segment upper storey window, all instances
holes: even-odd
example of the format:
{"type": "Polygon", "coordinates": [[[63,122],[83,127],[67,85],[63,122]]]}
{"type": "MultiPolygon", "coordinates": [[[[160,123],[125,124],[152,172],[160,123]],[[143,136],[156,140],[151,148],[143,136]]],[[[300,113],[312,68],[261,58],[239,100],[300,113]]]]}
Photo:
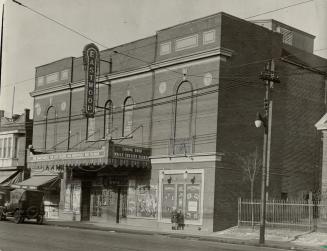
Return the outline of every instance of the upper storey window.
{"type": "Polygon", "coordinates": [[[113,131],[113,104],[111,100],[109,100],[105,103],[104,116],[104,138],[109,138],[113,131]]]}
{"type": "Polygon", "coordinates": [[[160,55],[165,55],[171,53],[171,41],[170,41],[168,42],[167,42],[160,44],[160,55]]]}
{"type": "Polygon", "coordinates": [[[176,40],[175,43],[175,51],[179,51],[195,47],[199,46],[198,45],[198,34],[194,34],[194,35],[186,37],[181,38],[176,40]]]}
{"type": "Polygon", "coordinates": [[[191,135],[191,126],[193,107],[193,101],[192,86],[190,82],[186,81],[180,84],[177,89],[175,99],[175,117],[174,121],[175,121],[174,139],[189,138],[191,135]]]}
{"type": "Polygon", "coordinates": [[[57,127],[56,116],[57,118],[56,111],[56,110],[54,106],[50,106],[47,111],[46,115],[45,132],[45,138],[44,147],[46,151],[55,150],[56,145],[57,127]]]}
{"type": "Polygon", "coordinates": [[[174,119],[173,134],[173,138],[171,142],[171,153],[176,154],[184,154],[192,152],[192,143],[193,145],[192,136],[192,126],[193,104],[193,88],[191,83],[187,81],[183,81],[178,87],[176,91],[174,103],[174,119]]]}
{"type": "Polygon", "coordinates": [[[204,46],[206,44],[214,43],[215,41],[215,30],[209,30],[211,31],[207,31],[203,32],[203,42],[204,46]]]}
{"type": "Polygon", "coordinates": [[[59,80],[59,73],[57,72],[50,74],[46,76],[46,83],[49,84],[56,82],[59,80]]]}
{"type": "Polygon", "coordinates": [[[132,98],[131,97],[127,97],[125,100],[123,110],[123,136],[131,136],[133,123],[133,115],[134,103],[132,98]]]}
{"type": "Polygon", "coordinates": [[[282,35],[283,43],[291,45],[293,45],[293,32],[285,28],[281,27],[277,27],[277,32],[281,33],[282,35]]]}
{"type": "MultiPolygon", "coordinates": [[[[0,139],[0,158],[8,158],[15,157],[16,153],[14,152],[13,151],[13,144],[12,139],[13,139],[12,135],[10,136],[6,135],[2,135],[0,139]]],[[[16,149],[15,150],[16,152],[16,149]]]]}

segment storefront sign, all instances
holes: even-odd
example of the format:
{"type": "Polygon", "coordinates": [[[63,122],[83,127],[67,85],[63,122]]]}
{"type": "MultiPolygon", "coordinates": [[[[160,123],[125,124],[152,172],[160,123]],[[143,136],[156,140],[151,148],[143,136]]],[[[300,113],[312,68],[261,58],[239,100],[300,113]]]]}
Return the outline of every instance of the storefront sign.
{"type": "Polygon", "coordinates": [[[119,159],[123,159],[142,160],[149,160],[150,153],[150,149],[146,148],[134,147],[130,146],[118,145],[115,144],[114,146],[113,157],[119,159]]]}
{"type": "Polygon", "coordinates": [[[103,158],[106,156],[105,151],[105,147],[101,148],[103,149],[90,151],[70,152],[66,152],[49,154],[31,155],[29,157],[29,161],[27,162],[35,162],[52,161],[69,160],[84,159],[103,158]]]}
{"type": "Polygon", "coordinates": [[[84,109],[84,113],[85,117],[92,118],[94,117],[95,109],[95,100],[96,82],[96,78],[99,65],[99,51],[96,45],[92,43],[87,45],[86,45],[83,51],[83,58],[85,74],[85,94],[84,109]]]}

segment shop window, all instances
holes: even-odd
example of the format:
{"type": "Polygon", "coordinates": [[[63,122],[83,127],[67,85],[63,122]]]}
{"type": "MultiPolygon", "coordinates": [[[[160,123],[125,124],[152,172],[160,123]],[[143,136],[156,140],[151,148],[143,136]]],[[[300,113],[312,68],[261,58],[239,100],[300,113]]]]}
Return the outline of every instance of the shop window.
{"type": "Polygon", "coordinates": [[[174,104],[174,126],[173,137],[171,146],[172,154],[184,154],[192,152],[192,145],[191,134],[192,126],[193,104],[193,91],[192,84],[187,81],[183,81],[178,87],[176,91],[175,99],[174,104]]]}
{"type": "Polygon", "coordinates": [[[174,209],[181,211],[184,215],[185,220],[190,224],[197,224],[201,223],[202,219],[202,211],[201,207],[203,198],[202,197],[202,173],[188,173],[186,176],[184,172],[176,173],[167,174],[163,175],[161,185],[161,219],[168,221],[171,219],[171,215],[174,209]]]}
{"type": "Polygon", "coordinates": [[[127,97],[124,102],[123,113],[123,137],[130,136],[131,136],[133,123],[133,113],[134,103],[132,98],[131,97],[127,97]]]}
{"type": "Polygon", "coordinates": [[[139,181],[133,180],[129,180],[129,183],[127,195],[127,217],[157,218],[157,186],[150,186],[145,183],[139,181]]]}
{"type": "Polygon", "coordinates": [[[50,106],[47,110],[46,116],[45,129],[45,140],[44,147],[46,151],[48,151],[55,150],[56,146],[57,123],[56,119],[57,115],[56,110],[54,106],[50,106]]]}
{"type": "Polygon", "coordinates": [[[78,213],[80,212],[80,208],[81,188],[81,183],[78,181],[69,181],[71,182],[67,182],[66,186],[65,197],[65,204],[64,209],[68,211],[72,211],[78,213]]]}
{"type": "Polygon", "coordinates": [[[111,135],[113,131],[113,104],[111,100],[109,100],[105,103],[104,116],[104,138],[110,138],[111,135]]]}

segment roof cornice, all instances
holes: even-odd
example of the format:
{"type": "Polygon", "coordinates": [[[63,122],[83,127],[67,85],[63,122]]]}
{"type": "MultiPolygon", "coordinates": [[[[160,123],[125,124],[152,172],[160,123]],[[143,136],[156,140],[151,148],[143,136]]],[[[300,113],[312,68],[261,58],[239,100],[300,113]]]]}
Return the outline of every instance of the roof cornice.
{"type": "MultiPolygon", "coordinates": [[[[127,71],[108,74],[103,75],[99,77],[99,82],[102,82],[119,79],[156,70],[167,67],[201,59],[205,58],[218,56],[219,57],[227,58],[232,57],[233,51],[229,49],[220,47],[217,47],[212,49],[193,53],[189,54],[185,56],[180,56],[160,61],[155,62],[145,66],[135,69],[127,71]]],[[[42,89],[40,90],[35,90],[29,94],[33,97],[35,97],[47,94],[76,88],[84,86],[84,80],[81,80],[73,83],[64,84],[42,89]]]]}

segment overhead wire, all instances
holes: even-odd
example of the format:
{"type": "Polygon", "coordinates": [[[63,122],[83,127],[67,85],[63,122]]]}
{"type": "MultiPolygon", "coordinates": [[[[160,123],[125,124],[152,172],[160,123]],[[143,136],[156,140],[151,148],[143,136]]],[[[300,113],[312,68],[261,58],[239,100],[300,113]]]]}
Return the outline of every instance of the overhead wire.
{"type": "MultiPolygon", "coordinates": [[[[83,37],[88,40],[97,44],[107,49],[111,49],[105,45],[101,43],[100,43],[86,35],[50,17],[34,9],[15,0],[11,0],[15,3],[26,8],[39,15],[57,24],[74,33],[83,37]]],[[[114,53],[122,55],[142,62],[148,64],[148,66],[153,63],[125,53],[124,52],[120,52],[116,50],[113,50],[114,53]]],[[[313,1],[314,0],[308,0],[310,1],[306,1],[299,3],[287,6],[267,12],[258,14],[258,16],[263,14],[270,13],[302,4],[313,1]]],[[[268,58],[270,59],[266,59],[249,63],[250,64],[254,64],[259,63],[266,62],[273,59],[268,58]]],[[[165,70],[175,72],[173,73],[182,74],[179,72],[175,71],[168,69],[170,68],[165,68],[165,70]]],[[[241,65],[236,66],[238,67],[242,67],[248,64],[243,64],[241,65]]],[[[316,50],[319,51],[327,49],[327,48],[323,48],[321,49],[316,50]]],[[[135,50],[135,48],[131,49],[129,50],[135,50]]],[[[247,19],[251,18],[252,17],[248,17],[247,19]]],[[[35,78],[31,78],[30,80],[34,79],[35,78]]],[[[110,48],[113,49],[115,48],[110,48]]]]}

